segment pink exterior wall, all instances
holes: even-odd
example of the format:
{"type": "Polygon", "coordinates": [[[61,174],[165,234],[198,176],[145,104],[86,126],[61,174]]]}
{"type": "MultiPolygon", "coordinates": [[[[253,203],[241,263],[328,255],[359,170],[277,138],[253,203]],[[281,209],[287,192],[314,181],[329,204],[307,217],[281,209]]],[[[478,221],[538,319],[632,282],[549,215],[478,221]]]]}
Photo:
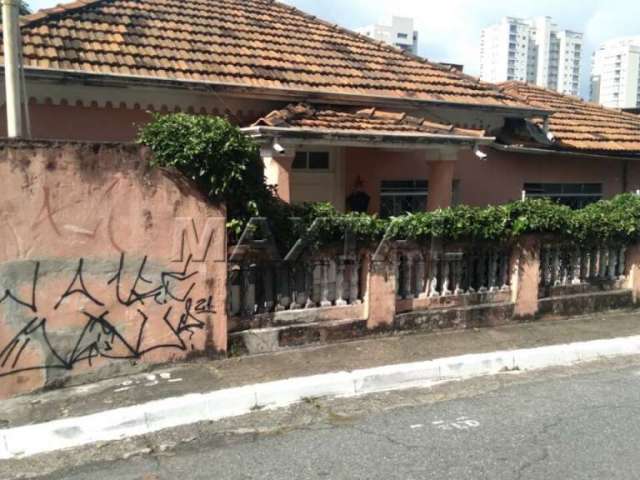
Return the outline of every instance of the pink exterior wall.
{"type": "Polygon", "coordinates": [[[382,180],[411,180],[415,179],[426,180],[429,176],[430,168],[425,156],[419,152],[405,151],[396,151],[368,148],[346,148],[345,153],[346,175],[346,196],[350,195],[353,191],[356,180],[359,176],[364,182],[363,188],[371,198],[369,209],[369,213],[378,213],[380,209],[380,188],[382,180]]]}
{"type": "MultiPolygon", "coordinates": [[[[523,186],[527,182],[602,183],[604,196],[611,197],[623,192],[623,176],[624,160],[553,155],[531,155],[507,153],[487,148],[483,149],[489,156],[486,161],[479,160],[470,150],[462,151],[456,164],[454,179],[459,181],[458,203],[480,206],[505,203],[520,199],[523,186]]],[[[370,213],[378,213],[380,208],[380,185],[383,180],[408,180],[413,179],[430,180],[432,165],[424,155],[417,152],[361,148],[347,148],[345,152],[347,196],[352,192],[357,178],[362,177],[365,191],[371,196],[370,213]]],[[[640,161],[629,160],[627,171],[627,191],[640,190],[640,161]]]]}
{"type": "MultiPolygon", "coordinates": [[[[135,140],[139,127],[150,121],[151,115],[148,108],[125,108],[118,106],[112,106],[100,107],[96,105],[70,105],[66,104],[56,105],[48,103],[30,103],[30,113],[32,129],[32,138],[39,139],[73,140],[107,142],[129,142],[135,140]]],[[[251,124],[274,108],[270,103],[266,102],[254,102],[253,110],[245,111],[239,109],[228,115],[230,120],[244,127],[251,124]]],[[[6,137],[6,117],[3,113],[0,117],[0,137],[6,137]]],[[[224,112],[228,103],[220,103],[220,111],[224,112]]],[[[4,112],[5,105],[1,105],[0,111],[4,112]]],[[[161,113],[169,113],[169,110],[163,109],[161,113]]],[[[229,101],[232,107],[234,102],[229,101]]]]}
{"type": "MultiPolygon", "coordinates": [[[[458,162],[454,178],[460,181],[460,203],[480,206],[505,203],[520,199],[525,182],[572,183],[603,183],[603,192],[605,197],[610,197],[623,192],[622,188],[623,176],[623,161],[618,159],[584,158],[549,154],[541,155],[514,154],[485,148],[488,159],[483,161],[474,156],[472,152],[464,152],[458,162]]],[[[629,190],[640,180],[640,169],[633,165],[629,168],[629,190]]]]}
{"type": "MultiPolygon", "coordinates": [[[[130,141],[135,140],[139,126],[144,124],[150,120],[150,114],[144,110],[140,109],[112,108],[113,107],[102,108],[95,106],[83,106],[32,104],[30,110],[32,129],[32,138],[43,139],[78,140],[107,142],[130,141]]],[[[0,115],[0,136],[6,136],[6,119],[4,115],[0,115]]]]}
{"type": "Polygon", "coordinates": [[[0,398],[64,382],[72,375],[87,374],[98,375],[125,371],[133,363],[169,362],[193,355],[226,351],[226,241],[224,209],[207,204],[186,182],[175,175],[159,170],[148,170],[145,155],[137,146],[112,146],[93,144],[61,144],[56,143],[0,144],[0,398]]]}

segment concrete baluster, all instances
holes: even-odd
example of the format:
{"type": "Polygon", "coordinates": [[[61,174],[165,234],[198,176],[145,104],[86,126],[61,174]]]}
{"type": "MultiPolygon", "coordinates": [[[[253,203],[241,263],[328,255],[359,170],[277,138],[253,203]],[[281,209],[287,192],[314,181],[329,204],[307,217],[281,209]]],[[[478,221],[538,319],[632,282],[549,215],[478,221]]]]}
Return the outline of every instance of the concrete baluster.
{"type": "Polygon", "coordinates": [[[351,266],[350,273],[350,281],[349,298],[350,304],[355,305],[363,303],[359,297],[360,283],[360,265],[357,257],[354,257],[353,262],[351,266]]]}
{"type": "Polygon", "coordinates": [[[606,272],[608,264],[608,254],[606,249],[599,247],[598,250],[598,273],[597,277],[600,279],[604,279],[606,276],[606,272]]]}
{"type": "Polygon", "coordinates": [[[333,305],[329,298],[329,278],[330,262],[328,258],[322,259],[320,264],[321,272],[321,298],[320,307],[329,307],[333,305]]]}
{"type": "Polygon", "coordinates": [[[476,293],[475,283],[477,274],[476,267],[476,257],[472,254],[468,254],[466,261],[467,268],[466,275],[466,287],[467,293],[472,294],[476,293]]]}
{"type": "Polygon", "coordinates": [[[426,263],[423,255],[417,253],[416,258],[416,284],[417,294],[418,298],[424,298],[428,297],[427,286],[427,282],[425,277],[426,273],[426,263]]]}
{"type": "Polygon", "coordinates": [[[268,266],[263,269],[262,281],[263,283],[264,301],[262,306],[265,312],[272,312],[275,306],[274,279],[274,270],[272,266],[268,266]]]}
{"type": "Polygon", "coordinates": [[[553,272],[554,274],[553,265],[553,257],[551,247],[549,244],[545,244],[543,250],[543,262],[542,266],[543,270],[543,276],[544,281],[543,286],[549,286],[553,285],[553,272]]]}
{"type": "Polygon", "coordinates": [[[582,250],[581,261],[580,269],[581,269],[580,277],[581,283],[587,283],[590,270],[590,252],[587,250],[582,250]]]}
{"type": "Polygon", "coordinates": [[[242,281],[243,299],[243,314],[246,315],[251,316],[255,314],[256,306],[256,292],[255,286],[256,274],[256,264],[246,264],[245,262],[242,272],[243,277],[242,281]]]}
{"type": "Polygon", "coordinates": [[[498,290],[497,281],[497,268],[498,264],[496,255],[495,251],[492,250],[489,255],[489,267],[488,284],[490,292],[494,292],[498,290]]]}
{"type": "Polygon", "coordinates": [[[617,276],[617,265],[619,257],[617,250],[611,247],[608,251],[609,262],[608,263],[608,276],[609,280],[616,280],[617,276]]]}
{"type": "Polygon", "coordinates": [[[478,292],[482,294],[487,293],[489,285],[488,277],[488,273],[487,271],[488,267],[487,262],[488,264],[489,259],[486,253],[482,253],[479,257],[478,262],[478,286],[479,284],[478,292]]]}
{"type": "Polygon", "coordinates": [[[618,278],[622,280],[626,278],[626,257],[627,247],[622,245],[618,253],[618,270],[617,272],[618,278]]]}
{"type": "Polygon", "coordinates": [[[452,260],[445,255],[443,261],[442,285],[442,296],[450,296],[452,293],[450,289],[451,261],[452,260]]]}
{"type": "Polygon", "coordinates": [[[556,246],[552,251],[552,255],[553,261],[552,259],[553,278],[554,276],[553,283],[556,286],[560,286],[563,282],[562,268],[561,255],[561,251],[560,246],[556,246]]]}
{"type": "Polygon", "coordinates": [[[591,261],[589,267],[589,279],[593,280],[594,278],[598,278],[599,267],[600,257],[600,252],[596,247],[591,250],[591,261]]]}
{"type": "Polygon", "coordinates": [[[403,287],[404,285],[402,277],[403,273],[402,264],[404,256],[402,253],[398,253],[394,256],[393,265],[395,274],[397,294],[396,295],[397,300],[401,300],[403,297],[403,287]]]}
{"type": "Polygon", "coordinates": [[[346,268],[345,261],[344,257],[341,256],[337,258],[336,267],[336,306],[345,306],[348,302],[344,298],[344,284],[346,268]]]}
{"type": "Polygon", "coordinates": [[[462,285],[463,278],[463,258],[461,254],[454,260],[453,267],[454,295],[463,295],[465,292],[462,285]]]}
{"type": "Polygon", "coordinates": [[[240,265],[235,264],[231,266],[229,278],[229,314],[232,316],[236,316],[240,314],[242,309],[241,296],[242,298],[242,270],[240,265]]]}
{"type": "Polygon", "coordinates": [[[301,309],[304,305],[305,298],[299,298],[304,295],[299,290],[299,273],[302,271],[304,274],[304,270],[300,270],[299,265],[293,264],[290,270],[290,282],[291,302],[289,308],[291,310],[296,310],[301,309]]]}
{"type": "Polygon", "coordinates": [[[572,278],[571,282],[573,285],[577,285],[581,284],[581,261],[582,255],[580,249],[572,250],[571,259],[571,274],[572,278]]]}
{"type": "Polygon", "coordinates": [[[500,265],[501,291],[510,291],[509,280],[510,275],[509,270],[509,259],[510,261],[509,254],[505,251],[500,251],[500,265]]]}
{"type": "Polygon", "coordinates": [[[405,299],[414,299],[414,294],[412,286],[412,282],[413,270],[414,266],[413,257],[410,253],[404,256],[404,263],[403,286],[403,295],[405,299]]]}
{"type": "Polygon", "coordinates": [[[434,255],[431,260],[430,271],[430,275],[429,296],[434,298],[440,296],[438,289],[438,281],[440,266],[440,262],[438,257],[434,255]]]}
{"type": "Polygon", "coordinates": [[[320,297],[317,289],[317,285],[315,281],[315,273],[317,265],[317,260],[312,260],[307,263],[306,267],[305,276],[305,308],[315,308],[317,304],[316,303],[316,299],[320,297]],[[316,293],[318,293],[318,295],[316,298],[316,293]]]}

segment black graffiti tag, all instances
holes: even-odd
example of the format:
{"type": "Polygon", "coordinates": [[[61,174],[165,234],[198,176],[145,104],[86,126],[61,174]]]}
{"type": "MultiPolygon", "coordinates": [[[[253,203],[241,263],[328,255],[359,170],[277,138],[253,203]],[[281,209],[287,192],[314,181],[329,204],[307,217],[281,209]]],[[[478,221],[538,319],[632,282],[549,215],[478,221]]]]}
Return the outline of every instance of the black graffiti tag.
{"type": "MultiPolygon", "coordinates": [[[[20,309],[25,309],[31,313],[29,321],[15,336],[5,343],[0,340],[0,378],[22,372],[53,369],[72,370],[78,363],[85,362],[91,367],[97,358],[136,360],[153,351],[167,349],[186,351],[193,347],[194,336],[205,328],[207,315],[215,314],[212,296],[194,297],[197,286],[195,279],[198,274],[193,268],[190,256],[178,270],[164,270],[156,274],[157,280],[151,281],[147,257],[140,261],[133,276],[127,274],[125,254],[121,254],[116,272],[113,276],[104,280],[109,298],[101,298],[88,285],[85,259],[79,259],[77,267],[65,290],[59,297],[50,311],[55,315],[64,315],[61,308],[67,299],[74,297],[85,298],[87,304],[79,314],[85,320],[71,349],[53,341],[49,328],[57,318],[38,315],[37,291],[41,276],[41,262],[34,262],[33,275],[29,282],[31,289],[29,297],[22,297],[10,289],[6,289],[0,295],[0,305],[12,303],[20,309]],[[138,319],[133,333],[129,321],[126,334],[117,327],[122,323],[116,316],[122,313],[122,309],[138,319]],[[159,325],[165,327],[169,341],[156,342],[148,332],[149,328],[157,329],[159,325]],[[38,348],[38,355],[28,355],[31,346],[38,348]],[[118,306],[118,313],[112,313],[107,306],[118,306]],[[132,278],[132,283],[127,288],[126,281],[132,278]]],[[[91,278],[96,291],[98,286],[94,274],[91,278]]]]}

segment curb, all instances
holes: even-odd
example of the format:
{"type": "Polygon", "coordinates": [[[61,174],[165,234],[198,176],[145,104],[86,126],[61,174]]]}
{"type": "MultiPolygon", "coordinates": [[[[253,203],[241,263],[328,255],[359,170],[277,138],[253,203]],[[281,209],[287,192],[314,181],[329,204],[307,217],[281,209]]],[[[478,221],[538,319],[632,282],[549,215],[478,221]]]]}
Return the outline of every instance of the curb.
{"type": "Polygon", "coordinates": [[[53,421],[45,423],[0,430],[0,459],[24,458],[29,456],[101,442],[119,440],[204,421],[212,421],[247,414],[257,409],[271,409],[285,407],[299,402],[306,398],[323,397],[349,397],[380,392],[413,388],[427,388],[439,383],[492,375],[511,370],[535,370],[558,366],[565,366],[607,358],[640,354],[640,336],[628,337],[509,351],[501,351],[452,357],[417,363],[393,365],[376,368],[296,378],[216,391],[204,394],[191,394],[98,413],[90,415],[53,421]]]}

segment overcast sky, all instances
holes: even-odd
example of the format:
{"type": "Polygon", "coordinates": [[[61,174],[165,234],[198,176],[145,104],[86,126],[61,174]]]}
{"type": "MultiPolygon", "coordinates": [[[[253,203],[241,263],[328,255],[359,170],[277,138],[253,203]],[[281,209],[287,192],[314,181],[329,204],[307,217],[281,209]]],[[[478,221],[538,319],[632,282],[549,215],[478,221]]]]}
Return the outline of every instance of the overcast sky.
{"type": "MultiPolygon", "coordinates": [[[[353,29],[377,21],[382,17],[390,15],[410,16],[416,19],[416,27],[420,32],[420,54],[430,59],[464,64],[467,72],[474,75],[479,74],[479,42],[481,29],[505,16],[551,16],[563,28],[584,32],[586,45],[583,61],[582,90],[585,95],[588,91],[588,83],[591,54],[597,45],[607,39],[624,35],[640,35],[640,0],[415,0],[283,0],[288,3],[317,16],[353,29]]],[[[56,5],[61,0],[32,0],[28,2],[33,10],[56,5]]]]}

